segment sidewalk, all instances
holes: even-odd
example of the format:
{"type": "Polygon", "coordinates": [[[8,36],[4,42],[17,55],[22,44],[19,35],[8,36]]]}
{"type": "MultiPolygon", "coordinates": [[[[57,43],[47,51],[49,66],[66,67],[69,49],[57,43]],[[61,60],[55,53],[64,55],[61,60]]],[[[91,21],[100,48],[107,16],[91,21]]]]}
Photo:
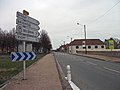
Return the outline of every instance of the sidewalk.
{"type": "Polygon", "coordinates": [[[2,90],[62,90],[62,87],[60,82],[58,73],[55,62],[53,54],[49,54],[47,55],[38,61],[30,67],[26,69],[26,76],[27,80],[22,80],[23,73],[21,73],[16,76],[12,79],[11,78],[10,83],[2,90]]]}
{"type": "Polygon", "coordinates": [[[86,54],[76,54],[79,55],[89,57],[97,59],[105,60],[105,61],[118,62],[120,63],[120,58],[112,57],[99,55],[86,54]]]}

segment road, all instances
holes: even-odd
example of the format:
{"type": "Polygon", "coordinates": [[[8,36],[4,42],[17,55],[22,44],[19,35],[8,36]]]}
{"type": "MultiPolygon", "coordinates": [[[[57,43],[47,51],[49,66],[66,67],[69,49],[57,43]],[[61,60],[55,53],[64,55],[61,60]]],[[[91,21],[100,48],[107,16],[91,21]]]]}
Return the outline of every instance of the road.
{"type": "Polygon", "coordinates": [[[104,61],[99,60],[91,58],[74,55],[71,55],[63,53],[60,53],[56,52],[55,55],[56,60],[58,60],[58,62],[59,62],[61,66],[63,71],[65,74],[66,76],[66,67],[68,64],[71,65],[72,79],[73,82],[82,90],[120,90],[120,63],[116,63],[104,61]]]}

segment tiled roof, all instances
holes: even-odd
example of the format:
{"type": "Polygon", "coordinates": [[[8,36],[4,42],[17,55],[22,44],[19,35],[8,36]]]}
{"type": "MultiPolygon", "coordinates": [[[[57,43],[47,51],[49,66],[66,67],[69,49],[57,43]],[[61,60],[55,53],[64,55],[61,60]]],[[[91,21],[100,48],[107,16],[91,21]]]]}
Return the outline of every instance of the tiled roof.
{"type": "Polygon", "coordinates": [[[86,45],[104,45],[106,44],[99,39],[76,39],[69,44],[72,45],[70,44],[75,45],[83,45],[84,40],[86,43],[86,45]]]}
{"type": "Polygon", "coordinates": [[[64,47],[62,48],[66,48],[70,45],[68,44],[64,45],[61,45],[60,48],[64,47]]]}

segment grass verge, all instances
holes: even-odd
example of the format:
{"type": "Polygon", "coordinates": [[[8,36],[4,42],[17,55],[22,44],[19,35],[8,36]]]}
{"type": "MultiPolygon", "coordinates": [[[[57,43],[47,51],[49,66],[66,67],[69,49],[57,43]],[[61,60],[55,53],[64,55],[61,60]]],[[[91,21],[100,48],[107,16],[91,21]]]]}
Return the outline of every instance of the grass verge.
{"type": "MultiPolygon", "coordinates": [[[[10,59],[10,55],[0,55],[0,85],[6,81],[10,79],[21,71],[23,70],[23,62],[22,61],[18,62],[20,61],[16,62],[12,62],[11,57],[10,59]]],[[[28,61],[26,61],[26,67],[30,66],[31,65],[37,61],[45,55],[46,54],[38,54],[36,60],[28,61]]]]}

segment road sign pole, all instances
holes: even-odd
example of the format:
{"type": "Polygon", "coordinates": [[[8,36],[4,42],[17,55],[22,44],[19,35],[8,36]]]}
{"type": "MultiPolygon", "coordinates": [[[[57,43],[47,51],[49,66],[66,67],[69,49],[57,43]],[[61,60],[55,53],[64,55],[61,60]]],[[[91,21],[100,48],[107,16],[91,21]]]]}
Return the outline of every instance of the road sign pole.
{"type": "Polygon", "coordinates": [[[31,60],[35,58],[37,56],[32,52],[26,54],[26,48],[25,46],[26,42],[24,41],[39,42],[38,37],[39,34],[38,31],[40,29],[38,25],[39,25],[39,21],[35,19],[34,19],[31,17],[29,17],[29,12],[28,12],[24,10],[23,9],[23,13],[17,12],[17,13],[16,17],[17,15],[16,24],[17,24],[16,29],[17,32],[15,36],[16,39],[19,40],[23,41],[23,52],[17,53],[12,53],[12,60],[15,61],[23,61],[23,80],[27,79],[26,78],[26,61],[24,60],[29,60],[29,59],[31,60]]]}
{"type": "MultiPolygon", "coordinates": [[[[26,78],[26,61],[23,61],[23,80],[27,79],[26,78]]],[[[23,9],[23,14],[26,16],[30,15],[29,14],[29,12],[28,12],[24,10],[23,9]]],[[[23,50],[25,53],[26,49],[25,44],[26,44],[24,40],[23,43],[23,50]]]]}
{"type": "MultiPolygon", "coordinates": [[[[26,78],[26,61],[23,61],[23,80],[27,79],[26,78]]],[[[25,41],[23,41],[23,50],[25,53],[25,41]]]]}

